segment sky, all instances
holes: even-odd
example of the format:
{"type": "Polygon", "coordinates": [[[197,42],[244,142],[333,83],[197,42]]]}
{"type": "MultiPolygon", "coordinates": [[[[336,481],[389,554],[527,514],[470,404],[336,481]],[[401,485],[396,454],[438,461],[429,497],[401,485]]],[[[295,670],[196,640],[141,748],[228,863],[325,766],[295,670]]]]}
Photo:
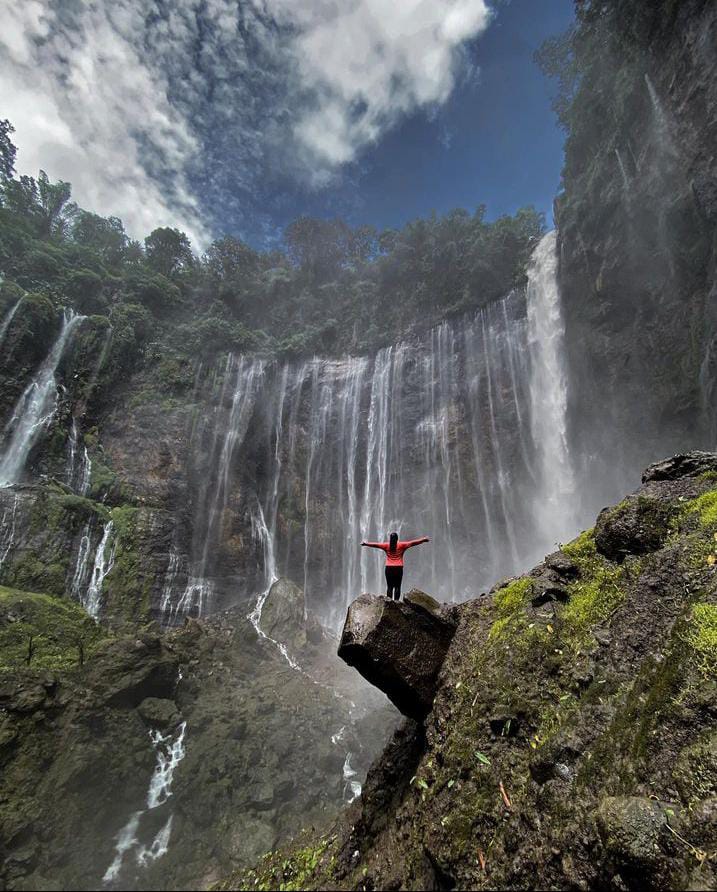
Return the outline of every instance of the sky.
{"type": "Polygon", "coordinates": [[[342,218],[383,228],[399,226],[416,217],[486,204],[489,220],[531,203],[551,218],[552,200],[559,187],[563,138],[550,107],[551,89],[532,59],[544,38],[564,31],[574,17],[571,0],[25,0],[0,0],[0,116],[14,124],[18,172],[36,175],[39,169],[72,183],[74,200],[89,210],[122,218],[129,233],[139,239],[161,224],[185,230],[199,250],[226,232],[261,248],[276,245],[286,224],[302,214],[342,218]]]}

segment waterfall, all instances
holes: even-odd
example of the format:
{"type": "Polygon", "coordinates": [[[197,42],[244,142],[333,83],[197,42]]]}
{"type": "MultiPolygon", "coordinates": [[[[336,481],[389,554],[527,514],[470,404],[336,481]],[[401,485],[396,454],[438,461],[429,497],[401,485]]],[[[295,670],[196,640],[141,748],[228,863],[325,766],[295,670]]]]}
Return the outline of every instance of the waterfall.
{"type": "Polygon", "coordinates": [[[170,551],[167,569],[165,575],[160,602],[160,612],[162,619],[163,625],[170,625],[173,612],[173,606],[172,601],[176,579],[179,570],[181,559],[176,547],[172,545],[170,551]]]}
{"type": "Polygon", "coordinates": [[[308,610],[328,627],[337,629],[351,600],[361,591],[383,592],[383,565],[377,552],[360,548],[361,539],[384,539],[393,528],[404,538],[430,535],[432,542],[408,553],[405,586],[416,585],[447,601],[475,596],[502,576],[523,571],[559,537],[573,532],[574,488],[566,431],[566,384],[562,358],[564,328],[556,282],[555,233],[542,239],[532,259],[527,292],[516,291],[462,319],[445,321],[421,338],[386,347],[372,356],[282,362],[231,356],[215,384],[197,393],[208,403],[194,429],[192,448],[202,484],[194,512],[197,517],[188,585],[172,609],[173,622],[186,613],[203,613],[242,600],[259,635],[262,608],[276,578],[288,577],[303,585],[308,610]]]}
{"type": "Polygon", "coordinates": [[[351,763],[352,752],[348,752],[343,766],[342,773],[344,784],[344,799],[346,804],[350,804],[361,795],[362,790],[362,786],[358,781],[354,780],[357,774],[356,770],[352,768],[351,763]]]}
{"type": "Polygon", "coordinates": [[[24,294],[13,306],[7,314],[0,325],[0,347],[3,343],[8,331],[14,317],[24,299],[24,294]]]}
{"type": "Polygon", "coordinates": [[[0,523],[0,569],[1,569],[15,543],[16,521],[18,502],[18,497],[16,493],[13,498],[12,508],[5,506],[0,523]]]}
{"type": "Polygon", "coordinates": [[[166,616],[171,624],[188,615],[200,616],[212,610],[216,583],[208,574],[222,530],[224,512],[227,508],[230,494],[231,473],[236,453],[242,446],[255,410],[259,386],[266,366],[265,361],[257,358],[237,358],[230,356],[227,362],[219,398],[210,452],[212,459],[200,500],[201,534],[194,551],[191,571],[185,588],[174,606],[165,605],[166,616]],[[231,407],[226,419],[221,410],[231,388],[232,396],[231,407]]]}
{"type": "Polygon", "coordinates": [[[186,754],[184,742],[187,724],[185,720],[179,727],[175,737],[171,734],[163,735],[157,730],[150,731],[149,735],[156,754],[157,762],[149,786],[145,809],[134,812],[117,836],[114,859],[103,876],[102,882],[106,885],[117,880],[127,853],[136,848],[135,861],[141,868],[167,853],[171,833],[173,817],[172,813],[156,834],[149,846],[143,846],[138,839],[138,833],[142,817],[148,811],[152,811],[166,802],[172,795],[171,788],[175,770],[186,754]]]}
{"type": "Polygon", "coordinates": [[[81,537],[77,555],[74,573],[70,591],[73,598],[81,603],[83,602],[86,583],[87,572],[91,547],[91,521],[88,521],[85,526],[81,537]]]}
{"type": "Polygon", "coordinates": [[[536,540],[548,547],[573,532],[576,513],[574,476],[567,438],[567,382],[564,361],[564,340],[565,332],[557,276],[557,235],[553,230],[543,238],[534,252],[528,272],[528,344],[531,363],[530,388],[532,431],[540,464],[540,481],[535,500],[536,540]]]}
{"type": "Polygon", "coordinates": [[[47,428],[55,414],[57,398],[57,386],[55,374],[66,344],[73,330],[85,317],[75,315],[71,310],[65,310],[61,331],[50,352],[17,402],[12,417],[5,428],[0,461],[0,486],[8,486],[20,482],[29,454],[42,432],[47,428]]]}
{"type": "Polygon", "coordinates": [[[81,495],[85,496],[89,493],[92,463],[86,447],[83,443],[79,464],[77,460],[79,449],[79,433],[76,418],[73,416],[68,439],[68,459],[66,477],[68,485],[81,495]]]}
{"type": "Polygon", "coordinates": [[[78,488],[81,495],[85,496],[89,493],[91,481],[92,467],[92,463],[86,446],[83,446],[83,455],[81,460],[79,478],[79,483],[78,488]]]}
{"type": "Polygon", "coordinates": [[[614,149],[622,179],[625,194],[629,196],[630,184],[628,175],[619,149],[616,147],[614,149]]]}
{"type": "Polygon", "coordinates": [[[68,440],[68,448],[69,454],[68,458],[67,481],[69,486],[72,487],[74,483],[75,473],[75,466],[78,443],[78,433],[76,419],[73,417],[68,440]]]}
{"type": "Polygon", "coordinates": [[[100,611],[102,591],[104,580],[114,567],[115,543],[113,543],[110,553],[106,556],[107,546],[113,531],[113,523],[110,519],[104,527],[103,535],[96,552],[89,585],[82,601],[82,605],[90,616],[97,620],[100,611]]]}

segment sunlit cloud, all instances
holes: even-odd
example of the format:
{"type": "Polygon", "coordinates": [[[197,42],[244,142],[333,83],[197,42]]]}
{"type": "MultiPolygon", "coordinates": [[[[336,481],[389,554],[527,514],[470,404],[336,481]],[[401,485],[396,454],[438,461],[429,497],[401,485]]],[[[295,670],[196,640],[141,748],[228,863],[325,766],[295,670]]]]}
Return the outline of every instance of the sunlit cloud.
{"type": "Polygon", "coordinates": [[[257,207],[267,184],[283,179],[313,190],[333,182],[372,145],[406,116],[446,102],[459,78],[474,67],[465,47],[488,27],[492,16],[484,0],[251,0],[178,0],[160,5],[152,0],[98,0],[72,5],[43,0],[0,0],[3,28],[0,37],[0,117],[8,117],[16,128],[19,171],[35,175],[41,166],[53,177],[71,181],[76,201],[95,212],[120,215],[133,235],[140,237],[159,224],[184,229],[198,246],[204,244],[227,217],[238,220],[257,207]]]}

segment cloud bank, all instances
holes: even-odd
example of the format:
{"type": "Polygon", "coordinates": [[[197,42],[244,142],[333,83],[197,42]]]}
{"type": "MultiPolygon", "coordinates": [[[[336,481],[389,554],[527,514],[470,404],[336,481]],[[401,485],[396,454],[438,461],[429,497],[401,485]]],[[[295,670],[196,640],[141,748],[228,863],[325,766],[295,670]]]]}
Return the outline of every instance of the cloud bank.
{"type": "Polygon", "coordinates": [[[121,216],[132,235],[142,236],[159,224],[185,229],[197,245],[205,244],[223,219],[241,220],[259,204],[268,183],[283,181],[314,190],[328,185],[406,115],[445,103],[460,78],[471,75],[472,65],[466,47],[489,26],[491,14],[485,0],[106,0],[70,4],[57,0],[0,0],[3,29],[0,33],[0,117],[8,117],[16,128],[19,171],[35,175],[41,166],[53,177],[72,181],[75,200],[92,211],[121,216]]]}

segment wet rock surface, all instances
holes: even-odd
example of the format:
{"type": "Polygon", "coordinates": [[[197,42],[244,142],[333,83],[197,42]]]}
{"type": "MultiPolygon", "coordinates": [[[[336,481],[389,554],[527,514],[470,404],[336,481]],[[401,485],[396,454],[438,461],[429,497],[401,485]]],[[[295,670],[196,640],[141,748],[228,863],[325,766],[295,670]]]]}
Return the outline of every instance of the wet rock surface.
{"type": "Polygon", "coordinates": [[[456,626],[442,617],[438,603],[419,592],[407,601],[392,601],[382,596],[362,595],[350,605],[337,653],[347,664],[356,668],[361,675],[385,693],[398,709],[407,716],[420,720],[430,711],[435,694],[438,677],[456,626]]]}
{"type": "MultiPolygon", "coordinates": [[[[279,883],[300,875],[300,888],[475,889],[526,888],[652,890],[717,888],[717,764],[714,757],[717,728],[717,551],[717,479],[705,471],[717,454],[686,462],[660,463],[671,470],[658,480],[648,473],[641,489],[626,498],[631,513],[641,499],[669,514],[669,525],[648,543],[639,524],[624,524],[625,502],[608,510],[618,518],[619,547],[597,546],[607,522],[564,545],[527,575],[502,581],[490,595],[462,604],[439,676],[431,709],[420,723],[407,722],[395,735],[368,776],[363,797],[325,837],[303,839],[301,853],[316,853],[316,866],[308,870],[289,849],[261,862],[254,874],[231,877],[220,888],[245,888],[245,883],[279,883]]],[[[362,596],[346,627],[363,643],[382,624],[386,610],[378,598],[362,596]]],[[[386,645],[375,650],[379,683],[396,670],[386,666],[397,641],[386,634],[386,645]]],[[[408,604],[385,620],[388,628],[408,623],[408,604]]],[[[406,632],[406,656],[416,643],[406,632]]]]}
{"type": "Polygon", "coordinates": [[[344,766],[349,751],[356,780],[361,781],[395,721],[395,712],[378,709],[382,698],[369,689],[368,704],[358,687],[344,684],[351,673],[335,657],[307,646],[301,653],[309,674],[294,671],[271,642],[259,639],[241,610],[229,611],[209,622],[189,621],[183,628],[165,636],[148,630],[128,636],[109,636],[86,654],[85,663],[71,670],[0,669],[0,889],[101,888],[103,875],[117,856],[116,842],[134,814],[143,811],[136,833],[137,843],[129,847],[112,888],[205,888],[238,863],[249,863],[305,825],[326,826],[347,799],[344,766]],[[166,757],[185,726],[168,800],[148,810],[148,791],[158,763],[158,745],[166,757]],[[172,818],[168,850],[159,859],[137,859],[172,818]]]}

